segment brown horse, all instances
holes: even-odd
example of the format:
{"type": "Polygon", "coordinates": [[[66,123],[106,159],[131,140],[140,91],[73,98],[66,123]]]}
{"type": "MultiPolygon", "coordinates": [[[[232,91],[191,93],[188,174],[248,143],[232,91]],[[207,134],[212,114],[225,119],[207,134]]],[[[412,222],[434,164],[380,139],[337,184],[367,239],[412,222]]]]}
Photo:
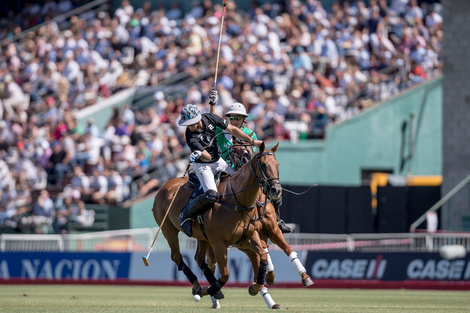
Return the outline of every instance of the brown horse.
{"type": "Polygon", "coordinates": [[[207,295],[222,298],[220,290],[228,280],[230,275],[227,260],[227,248],[232,245],[247,251],[257,257],[257,264],[253,263],[256,281],[249,287],[249,293],[254,296],[260,291],[266,280],[267,254],[262,245],[257,230],[258,226],[246,212],[255,207],[255,202],[259,197],[261,186],[269,186],[269,195],[276,198],[282,190],[278,179],[279,165],[274,154],[277,148],[277,144],[272,150],[266,149],[263,142],[259,150],[247,164],[232,176],[221,181],[219,186],[220,200],[208,211],[203,215],[204,227],[204,232],[198,222],[193,224],[193,237],[199,241],[195,257],[196,262],[211,285],[209,288],[201,286],[193,272],[184,262],[179,248],[178,233],[182,230],[178,220],[179,212],[187,202],[193,190],[186,182],[180,189],[176,196],[175,193],[181,179],[177,178],[168,181],[159,191],[156,195],[152,210],[154,217],[169,245],[171,250],[171,258],[193,285],[193,294],[197,294],[201,297],[207,295]],[[209,247],[211,247],[220,272],[220,277],[217,281],[212,272],[204,261],[209,247]],[[168,221],[162,225],[163,219],[174,196],[175,198],[167,217],[168,221]]]}
{"type": "MultiPolygon", "coordinates": [[[[270,195],[269,190],[262,187],[263,194],[263,198],[257,202],[256,219],[262,222],[256,224],[258,233],[260,234],[261,242],[265,250],[267,250],[267,240],[268,238],[275,244],[284,251],[291,261],[298,274],[301,276],[302,284],[305,288],[314,284],[300,261],[297,257],[297,253],[287,244],[277,223],[277,218],[274,207],[269,199],[264,194],[270,195]]],[[[241,139],[235,139],[229,150],[229,155],[231,163],[238,169],[251,160],[253,156],[252,145],[241,139]]],[[[273,271],[274,267],[271,263],[269,263],[266,281],[269,285],[274,285],[275,281],[275,276],[273,271]]],[[[252,262],[256,262],[256,256],[250,255],[251,251],[243,250],[249,257],[252,262]]],[[[214,266],[210,255],[209,253],[208,262],[210,266],[214,266]]],[[[272,200],[278,200],[280,193],[270,199],[272,200]]],[[[252,265],[255,269],[255,264],[252,265]]]]}

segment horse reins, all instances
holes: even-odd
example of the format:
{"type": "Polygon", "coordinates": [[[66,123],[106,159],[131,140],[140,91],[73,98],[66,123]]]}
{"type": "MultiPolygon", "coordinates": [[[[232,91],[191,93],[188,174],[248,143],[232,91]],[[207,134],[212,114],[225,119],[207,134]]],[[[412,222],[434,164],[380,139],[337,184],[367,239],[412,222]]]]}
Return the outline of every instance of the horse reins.
{"type": "MultiPolygon", "coordinates": [[[[254,167],[253,162],[250,162],[250,167],[256,180],[257,184],[255,184],[237,191],[234,191],[233,186],[231,182],[231,176],[228,180],[228,184],[230,189],[231,194],[225,194],[221,195],[222,199],[229,195],[232,195],[238,205],[234,206],[236,210],[245,212],[249,216],[252,221],[257,221],[246,212],[253,210],[256,205],[260,205],[262,203],[257,199],[252,206],[248,207],[244,207],[240,202],[236,196],[238,194],[249,189],[254,188],[258,186],[264,191],[267,185],[269,187],[275,184],[280,184],[278,177],[268,178],[267,177],[260,162],[260,157],[268,155],[274,155],[274,153],[270,151],[257,155],[256,164],[260,171],[263,178],[259,178],[256,172],[255,165],[254,167]]],[[[263,206],[266,211],[266,207],[267,201],[265,201],[263,206]]],[[[224,204],[230,204],[229,202],[224,204]]]]}
{"type": "MultiPolygon", "coordinates": [[[[229,157],[231,161],[237,168],[238,169],[249,161],[251,160],[251,156],[247,147],[251,147],[251,146],[250,142],[246,144],[235,144],[231,145],[228,149],[224,150],[225,153],[225,151],[233,149],[233,147],[244,147],[244,151],[247,153],[243,153],[244,157],[246,158],[246,162],[244,162],[240,159],[235,160],[235,156],[233,156],[233,152],[229,152],[229,157]],[[246,157],[246,155],[250,156],[250,157],[246,157]]],[[[307,192],[312,188],[317,186],[317,184],[314,184],[304,191],[299,193],[297,192],[292,191],[286,188],[282,187],[282,190],[288,192],[297,196],[301,196],[307,192]]],[[[237,140],[241,141],[246,142],[245,140],[238,138],[237,140]]]]}
{"type": "MultiPolygon", "coordinates": [[[[269,151],[270,152],[265,152],[258,157],[257,163],[263,177],[264,178],[260,181],[257,176],[255,172],[254,165],[250,162],[250,165],[255,175],[255,178],[259,185],[264,189],[266,186],[271,187],[271,186],[276,184],[280,184],[279,177],[275,178],[267,178],[260,164],[259,157],[266,155],[274,155],[274,153],[269,151]],[[271,183],[267,183],[271,180],[272,181],[271,183]]],[[[251,144],[247,143],[249,144],[233,144],[229,149],[233,147],[243,147],[243,151],[247,153],[243,153],[243,157],[241,159],[237,157],[238,161],[239,162],[232,162],[234,163],[238,163],[242,165],[246,164],[241,160],[246,157],[246,162],[248,162],[252,159],[245,156],[247,155],[251,157],[251,156],[248,149],[246,148],[251,146],[251,144]]],[[[232,154],[231,152],[229,156],[232,161],[236,158],[232,154]]],[[[238,140],[242,141],[246,141],[242,139],[238,139],[238,140]]],[[[233,165],[237,166],[237,164],[233,165]]]]}

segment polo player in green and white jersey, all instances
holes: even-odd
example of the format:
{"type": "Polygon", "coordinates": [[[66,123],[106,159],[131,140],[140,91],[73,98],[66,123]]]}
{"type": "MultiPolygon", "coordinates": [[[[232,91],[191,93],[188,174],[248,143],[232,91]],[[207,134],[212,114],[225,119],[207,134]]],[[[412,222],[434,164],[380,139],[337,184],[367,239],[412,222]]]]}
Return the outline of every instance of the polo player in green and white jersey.
{"type": "MultiPolygon", "coordinates": [[[[245,120],[248,116],[245,106],[242,103],[236,102],[229,106],[227,113],[225,114],[229,119],[229,123],[234,126],[242,130],[246,134],[252,137],[253,140],[258,140],[255,132],[249,128],[244,126],[245,120]]],[[[230,163],[230,159],[228,155],[229,149],[233,142],[232,139],[232,135],[227,132],[223,132],[222,128],[216,127],[216,133],[217,143],[220,147],[222,151],[221,157],[236,171],[235,165],[230,163]]],[[[282,203],[282,197],[280,197],[278,201],[272,202],[276,212],[278,221],[278,225],[282,232],[283,233],[291,233],[292,229],[286,225],[284,221],[279,217],[280,213],[279,208],[282,203]]],[[[256,153],[257,149],[256,147],[253,147],[253,151],[256,153]]]]}

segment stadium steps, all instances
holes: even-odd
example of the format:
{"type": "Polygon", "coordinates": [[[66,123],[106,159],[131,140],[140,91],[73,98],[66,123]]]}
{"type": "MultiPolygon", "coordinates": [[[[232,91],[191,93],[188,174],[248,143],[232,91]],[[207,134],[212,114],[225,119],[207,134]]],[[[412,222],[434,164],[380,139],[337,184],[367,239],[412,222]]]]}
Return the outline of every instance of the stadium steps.
{"type": "Polygon", "coordinates": [[[92,226],[85,227],[73,222],[69,223],[69,232],[91,232],[104,231],[109,230],[109,206],[93,206],[93,210],[95,211],[95,220],[92,226]]]}

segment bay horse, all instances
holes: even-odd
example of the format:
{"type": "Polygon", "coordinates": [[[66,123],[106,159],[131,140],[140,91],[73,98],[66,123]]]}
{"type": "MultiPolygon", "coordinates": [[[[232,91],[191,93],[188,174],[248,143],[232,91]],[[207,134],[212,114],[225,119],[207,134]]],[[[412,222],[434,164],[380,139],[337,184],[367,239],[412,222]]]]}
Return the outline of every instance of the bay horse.
{"type": "Polygon", "coordinates": [[[227,259],[227,250],[229,246],[236,246],[241,249],[256,257],[256,265],[252,260],[255,280],[248,290],[250,295],[257,295],[266,281],[267,254],[261,243],[257,227],[246,211],[255,208],[255,203],[261,191],[261,186],[268,186],[270,196],[278,197],[282,190],[279,181],[279,165],[274,154],[277,149],[278,144],[272,150],[266,149],[264,142],[259,146],[259,151],[245,166],[230,177],[221,181],[217,191],[221,194],[219,201],[214,204],[212,208],[202,215],[204,223],[204,230],[201,229],[201,224],[193,223],[193,235],[198,241],[195,260],[209,283],[209,288],[201,286],[193,272],[184,262],[180,250],[178,239],[178,234],[182,229],[178,221],[178,216],[194,190],[187,183],[187,177],[176,195],[181,178],[175,178],[164,184],[156,194],[152,210],[156,222],[159,226],[171,249],[171,259],[186,276],[192,284],[193,294],[197,294],[202,297],[208,295],[223,298],[221,290],[230,277],[227,259]],[[205,261],[206,255],[211,246],[221,277],[217,280],[205,261]],[[169,208],[166,223],[162,223],[163,219],[169,208]],[[176,197],[171,208],[169,206],[173,197],[176,197]]]}
{"type": "MultiPolygon", "coordinates": [[[[270,194],[268,189],[262,187],[262,198],[257,202],[256,219],[262,222],[255,224],[260,235],[262,246],[267,251],[267,240],[268,238],[282,250],[288,256],[296,271],[301,278],[302,287],[307,287],[313,285],[312,279],[310,278],[301,262],[297,257],[297,253],[287,244],[282,233],[277,224],[277,218],[274,207],[270,200],[278,200],[280,193],[270,197],[265,197],[270,194]]],[[[230,161],[235,167],[238,170],[252,160],[253,154],[252,145],[242,139],[234,138],[232,144],[229,149],[229,155],[230,161]]],[[[274,266],[269,262],[267,273],[266,282],[270,285],[274,285],[275,281],[274,266]]],[[[248,256],[252,262],[256,262],[254,257],[249,250],[243,250],[248,256]]],[[[215,266],[212,257],[209,252],[208,262],[210,266],[215,266]]]]}

